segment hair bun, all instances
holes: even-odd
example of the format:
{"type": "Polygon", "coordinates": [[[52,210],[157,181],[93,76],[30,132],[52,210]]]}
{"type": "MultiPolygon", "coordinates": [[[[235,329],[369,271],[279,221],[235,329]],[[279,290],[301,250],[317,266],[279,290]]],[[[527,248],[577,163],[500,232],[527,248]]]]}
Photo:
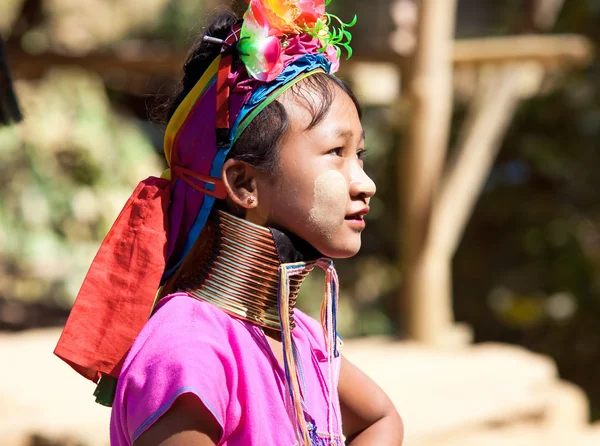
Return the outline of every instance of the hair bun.
{"type": "Polygon", "coordinates": [[[222,9],[211,16],[210,24],[204,28],[204,32],[194,41],[183,66],[183,77],[174,95],[165,103],[154,108],[150,116],[155,120],[166,124],[174,113],[180,103],[194,86],[201,77],[212,62],[220,54],[221,46],[212,42],[203,40],[204,36],[209,36],[224,40],[227,38],[233,27],[239,20],[237,16],[232,10],[222,9]]]}
{"type": "Polygon", "coordinates": [[[222,10],[215,14],[211,22],[205,29],[202,35],[194,43],[189,53],[183,68],[184,74],[184,83],[183,88],[193,87],[197,81],[215,58],[220,52],[221,46],[213,42],[203,40],[203,36],[208,36],[223,40],[227,38],[231,30],[238,20],[237,16],[231,10],[222,10]]]}

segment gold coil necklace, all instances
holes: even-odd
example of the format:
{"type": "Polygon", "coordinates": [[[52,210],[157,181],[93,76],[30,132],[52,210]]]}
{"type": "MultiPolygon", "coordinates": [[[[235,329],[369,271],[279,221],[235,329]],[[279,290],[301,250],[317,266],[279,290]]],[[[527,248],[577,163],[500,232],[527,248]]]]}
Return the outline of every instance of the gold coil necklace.
{"type": "MultiPolygon", "coordinates": [[[[268,228],[254,224],[217,209],[212,214],[207,228],[206,243],[199,255],[193,277],[183,277],[182,283],[190,284],[181,288],[190,295],[199,300],[211,303],[231,315],[268,329],[281,331],[278,307],[278,295],[280,284],[280,266],[282,262],[272,233],[268,228]]],[[[295,328],[293,312],[300,287],[304,279],[313,268],[315,262],[310,262],[309,267],[303,272],[290,278],[289,301],[290,315],[290,327],[295,328]]]]}

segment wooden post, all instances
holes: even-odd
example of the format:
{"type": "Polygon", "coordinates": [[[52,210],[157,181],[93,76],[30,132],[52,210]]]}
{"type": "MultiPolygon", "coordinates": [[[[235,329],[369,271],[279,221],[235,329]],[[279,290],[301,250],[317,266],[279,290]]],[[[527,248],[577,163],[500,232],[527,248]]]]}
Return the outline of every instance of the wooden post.
{"type": "MultiPolygon", "coordinates": [[[[530,61],[510,64],[490,64],[480,70],[482,80],[471,104],[469,115],[462,129],[455,157],[441,183],[439,179],[446,151],[448,130],[451,113],[451,63],[447,56],[453,50],[451,43],[455,1],[436,2],[437,10],[432,7],[434,2],[423,0],[420,12],[420,26],[412,80],[409,89],[413,112],[408,144],[403,161],[404,172],[402,176],[404,231],[404,297],[408,307],[408,333],[413,339],[431,344],[462,343],[470,337],[468,330],[457,329],[453,322],[451,283],[451,261],[473,208],[496,156],[502,138],[526,86],[533,79],[539,86],[546,71],[530,61]]],[[[476,45],[487,46],[486,59],[503,58],[508,48],[512,56],[531,51],[525,45],[515,48],[505,45],[501,48],[492,40],[478,41],[476,45]]],[[[588,45],[579,45],[580,54],[568,53],[582,60],[587,59],[591,51],[588,45]]],[[[555,19],[562,2],[557,0],[551,0],[555,19]]],[[[555,55],[557,45],[545,46],[547,51],[555,55]]],[[[522,41],[531,44],[539,38],[531,36],[522,41]]],[[[540,45],[535,45],[535,55],[542,53],[540,45]]],[[[536,5],[550,4],[549,0],[539,0],[536,5]]],[[[461,51],[470,52],[468,45],[462,45],[461,51]]],[[[565,39],[557,39],[556,44],[566,44],[565,39]]],[[[455,62],[461,58],[459,53],[454,53],[455,62]]],[[[569,50],[576,47],[569,41],[569,50]]]]}
{"type": "Polygon", "coordinates": [[[427,248],[434,195],[437,188],[446,152],[452,106],[452,66],[456,0],[437,1],[433,0],[422,0],[419,8],[418,37],[409,89],[412,117],[407,147],[400,152],[404,155],[401,163],[403,169],[399,176],[403,193],[401,208],[403,212],[403,260],[404,282],[403,291],[407,308],[402,309],[407,313],[400,316],[407,321],[408,335],[413,339],[433,343],[452,321],[452,311],[447,300],[448,290],[441,291],[448,285],[448,278],[437,276],[440,271],[427,254],[427,248]]]}
{"type": "Polygon", "coordinates": [[[504,135],[522,95],[524,85],[534,80],[538,87],[543,79],[544,69],[536,70],[534,66],[525,64],[514,66],[503,66],[490,67],[480,74],[481,79],[459,136],[454,158],[449,164],[440,186],[440,191],[436,198],[433,211],[430,240],[430,249],[436,257],[443,258],[449,272],[452,258],[461,239],[463,232],[498,152],[504,135]]]}

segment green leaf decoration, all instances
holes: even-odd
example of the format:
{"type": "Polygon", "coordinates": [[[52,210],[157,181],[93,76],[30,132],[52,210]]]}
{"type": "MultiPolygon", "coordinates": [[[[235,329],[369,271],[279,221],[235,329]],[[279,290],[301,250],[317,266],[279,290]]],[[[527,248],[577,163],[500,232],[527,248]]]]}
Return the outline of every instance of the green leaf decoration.
{"type": "MultiPolygon", "coordinates": [[[[352,36],[350,32],[347,28],[354,26],[357,22],[357,16],[355,15],[350,23],[346,24],[337,16],[329,13],[325,13],[326,22],[319,20],[313,28],[305,29],[304,32],[320,40],[322,47],[317,51],[321,53],[325,52],[330,45],[336,48],[337,59],[341,57],[341,48],[345,49],[347,53],[346,60],[352,56],[353,52],[350,44],[352,40],[352,36]]],[[[326,6],[328,6],[332,0],[326,0],[326,6]]]]}

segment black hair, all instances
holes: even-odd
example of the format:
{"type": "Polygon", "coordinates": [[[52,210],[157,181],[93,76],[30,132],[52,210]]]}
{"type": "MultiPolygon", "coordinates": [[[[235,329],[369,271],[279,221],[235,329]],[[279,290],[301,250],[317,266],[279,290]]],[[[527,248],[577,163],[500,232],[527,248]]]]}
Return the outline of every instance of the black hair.
{"type": "Polygon", "coordinates": [[[22,120],[22,116],[14,89],[8,65],[7,56],[4,43],[2,38],[0,35],[0,126],[18,122],[22,120]]]}
{"type": "MultiPolygon", "coordinates": [[[[278,161],[277,157],[279,144],[288,127],[288,116],[284,107],[279,101],[275,100],[263,109],[250,123],[234,143],[227,157],[244,161],[256,168],[265,171],[270,171],[276,168],[278,161]]],[[[176,94],[163,106],[163,121],[168,121],[174,113],[176,109],[220,52],[221,45],[203,40],[204,35],[221,39],[225,39],[239,19],[232,11],[222,10],[217,13],[201,35],[192,46],[183,67],[183,77],[176,94]]],[[[346,93],[355,105],[360,118],[362,114],[361,108],[355,95],[346,83],[333,75],[319,73],[307,77],[291,87],[289,91],[300,105],[304,106],[311,114],[312,118],[308,129],[315,127],[324,119],[330,108],[337,87],[346,93]],[[312,94],[305,94],[309,90],[312,94]]],[[[239,57],[234,52],[234,64],[239,57]]]]}

